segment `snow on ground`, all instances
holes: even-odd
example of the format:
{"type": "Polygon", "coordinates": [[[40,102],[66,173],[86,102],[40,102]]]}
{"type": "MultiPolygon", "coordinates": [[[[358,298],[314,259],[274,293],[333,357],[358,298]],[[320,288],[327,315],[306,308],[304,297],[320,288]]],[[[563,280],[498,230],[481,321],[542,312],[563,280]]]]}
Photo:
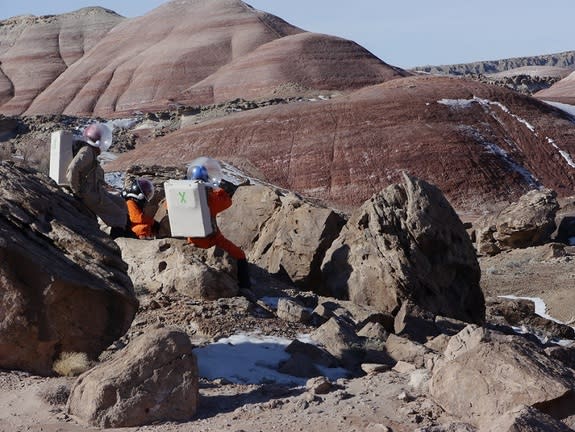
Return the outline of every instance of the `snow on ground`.
{"type": "Polygon", "coordinates": [[[522,176],[526,183],[533,187],[537,186],[539,183],[533,174],[527,169],[521,165],[514,161],[512,157],[500,147],[493,143],[485,141],[484,144],[487,149],[487,151],[498,156],[502,159],[505,160],[512,169],[514,171],[518,173],[522,176]]]}
{"type": "MultiPolygon", "coordinates": [[[[204,347],[196,348],[194,352],[197,358],[200,376],[209,380],[222,379],[238,384],[252,384],[273,383],[297,386],[304,386],[307,379],[296,377],[278,372],[277,368],[281,362],[287,360],[290,356],[284,349],[293,341],[283,338],[263,335],[256,333],[240,333],[217,341],[204,347]]],[[[560,323],[560,321],[548,315],[546,306],[542,299],[533,297],[520,297],[513,295],[505,295],[500,297],[509,299],[533,301],[535,308],[535,313],[544,318],[560,323]]],[[[333,381],[347,376],[347,370],[340,368],[323,368],[316,365],[323,375],[333,381]]],[[[277,305],[277,298],[273,297],[262,298],[267,304],[272,306],[277,305]]],[[[308,343],[314,343],[307,335],[299,335],[298,340],[308,343]]],[[[516,328],[517,333],[524,333],[529,330],[522,328],[516,328]]],[[[553,341],[561,344],[565,341],[553,341]]]]}
{"type": "Polygon", "coordinates": [[[575,168],[575,163],[568,152],[561,150],[551,138],[547,137],[546,136],[548,143],[549,143],[556,149],[557,149],[561,156],[565,159],[569,166],[575,168]]]}
{"type": "Polygon", "coordinates": [[[498,107],[504,112],[508,114],[518,121],[526,126],[530,131],[535,132],[535,127],[524,119],[514,114],[505,106],[499,102],[492,101],[474,96],[472,99],[441,99],[437,103],[449,106],[459,108],[467,108],[471,106],[471,104],[476,103],[484,107],[488,107],[493,105],[498,107]]]}
{"type": "Polygon", "coordinates": [[[125,176],[123,172],[108,172],[110,173],[105,173],[105,179],[106,183],[113,187],[114,189],[121,190],[123,189],[124,181],[125,176]]]}
{"type": "MultiPolygon", "coordinates": [[[[304,386],[307,379],[281,373],[276,370],[282,361],[288,360],[290,355],[284,350],[293,340],[271,336],[265,336],[253,331],[253,333],[242,333],[223,338],[211,344],[194,350],[197,358],[200,376],[212,380],[220,378],[234,383],[243,384],[277,383],[298,386],[304,386]]],[[[327,368],[316,364],[315,367],[326,377],[332,381],[348,376],[348,370],[341,368],[327,368]]],[[[272,308],[277,308],[279,297],[263,297],[262,301],[272,308]]],[[[297,337],[300,342],[315,344],[309,335],[303,334],[297,337]]]]}
{"type": "Polygon", "coordinates": [[[567,113],[568,114],[573,117],[573,121],[575,121],[575,106],[573,105],[563,103],[548,101],[542,101],[544,102],[567,113]]]}
{"type": "Polygon", "coordinates": [[[125,118],[123,119],[116,119],[109,122],[107,123],[113,128],[130,129],[136,125],[137,123],[141,122],[141,119],[135,118],[125,118]]]}
{"type": "MultiPolygon", "coordinates": [[[[199,376],[211,380],[224,379],[230,382],[240,384],[252,384],[273,383],[298,386],[304,386],[307,379],[281,373],[276,370],[281,362],[286,360],[291,356],[284,350],[293,340],[282,338],[262,335],[255,333],[248,334],[242,333],[223,338],[211,344],[194,350],[198,362],[199,376]]],[[[326,368],[316,365],[322,374],[333,381],[348,376],[347,370],[340,368],[326,368]]],[[[301,340],[309,343],[307,336],[302,335],[301,340]]]]}
{"type": "MultiPolygon", "coordinates": [[[[561,324],[565,324],[565,323],[551,316],[547,312],[547,308],[545,302],[541,298],[533,297],[523,297],[512,295],[503,295],[499,298],[503,298],[515,300],[524,300],[533,301],[535,308],[535,314],[540,316],[551,321],[561,324]]],[[[560,345],[568,345],[572,343],[572,340],[559,340],[554,342],[560,345]]],[[[513,329],[519,333],[526,333],[528,329],[522,328],[515,328],[513,329]]],[[[549,342],[548,340],[542,340],[543,344],[549,342]]]]}
{"type": "Polygon", "coordinates": [[[544,318],[558,323],[563,324],[562,322],[554,318],[547,314],[547,310],[546,306],[544,302],[541,298],[531,297],[520,297],[513,295],[504,295],[500,298],[504,298],[516,300],[528,300],[533,302],[535,307],[535,313],[540,316],[544,318]]]}

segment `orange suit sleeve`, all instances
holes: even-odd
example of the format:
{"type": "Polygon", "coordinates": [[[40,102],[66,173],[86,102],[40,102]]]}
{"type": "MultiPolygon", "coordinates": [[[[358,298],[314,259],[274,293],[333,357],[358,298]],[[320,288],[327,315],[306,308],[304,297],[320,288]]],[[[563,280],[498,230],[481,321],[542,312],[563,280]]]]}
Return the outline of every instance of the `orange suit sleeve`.
{"type": "Polygon", "coordinates": [[[142,210],[135,201],[131,200],[127,200],[126,204],[127,204],[129,218],[130,220],[131,228],[135,235],[139,238],[153,237],[153,231],[154,219],[151,217],[144,214],[142,210]]]}
{"type": "Polygon", "coordinates": [[[208,205],[210,209],[210,215],[214,216],[230,207],[232,204],[232,200],[228,193],[224,189],[220,188],[215,188],[210,190],[208,194],[208,205]]]}

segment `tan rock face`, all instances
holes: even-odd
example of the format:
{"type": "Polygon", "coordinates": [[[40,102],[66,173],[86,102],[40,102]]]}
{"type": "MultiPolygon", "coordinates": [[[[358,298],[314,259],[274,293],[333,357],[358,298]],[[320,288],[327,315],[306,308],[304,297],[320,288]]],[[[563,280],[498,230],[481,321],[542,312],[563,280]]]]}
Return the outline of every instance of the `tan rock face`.
{"type": "Polygon", "coordinates": [[[493,419],[482,429],[486,432],[512,432],[516,431],[529,432],[533,432],[545,430],[560,432],[569,432],[573,430],[560,421],[549,415],[543,413],[537,409],[530,406],[521,405],[512,408],[499,418],[493,419]]]}
{"type": "Polygon", "coordinates": [[[211,300],[235,296],[238,291],[235,263],[222,251],[215,248],[205,250],[186,244],[186,240],[169,238],[156,240],[143,240],[124,238],[115,239],[128,265],[128,273],[134,284],[136,291],[140,293],[172,292],[176,291],[192,298],[211,300]]]}
{"type": "Polygon", "coordinates": [[[479,285],[480,270],[473,246],[460,220],[440,191],[429,183],[404,175],[404,183],[391,186],[375,195],[352,215],[339,236],[328,250],[322,264],[322,271],[326,288],[334,297],[351,299],[354,303],[370,305],[383,311],[396,313],[401,305],[408,300],[429,312],[470,322],[483,322],[485,310],[483,294],[479,285]]]}
{"type": "Polygon", "coordinates": [[[0,221],[0,367],[26,370],[43,375],[52,374],[52,362],[63,352],[82,352],[94,359],[111,343],[127,331],[137,310],[138,302],[117,245],[99,228],[95,218],[76,200],[62,191],[47,177],[32,171],[17,168],[3,161],[0,165],[0,206],[2,210],[0,221]]]}
{"type": "Polygon", "coordinates": [[[557,201],[555,192],[550,190],[532,190],[524,195],[516,202],[511,204],[495,215],[484,217],[477,221],[478,252],[482,254],[493,255],[501,251],[540,245],[549,242],[552,235],[556,228],[555,218],[559,205],[557,201]]]}
{"type": "Polygon", "coordinates": [[[167,329],[153,329],[132,342],[127,350],[122,356],[89,370],[76,381],[71,391],[66,410],[88,424],[102,428],[146,425],[158,421],[187,421],[195,414],[199,399],[197,362],[190,339],[186,334],[178,330],[166,328],[167,329]]]}
{"type": "Polygon", "coordinates": [[[486,339],[473,341],[444,364],[434,370],[430,385],[431,396],[447,411],[461,418],[465,418],[476,425],[489,424],[493,419],[502,415],[519,405],[533,406],[559,420],[574,414],[573,391],[574,375],[573,371],[550,359],[521,337],[514,337],[492,334],[486,339]]]}
{"type": "Polygon", "coordinates": [[[308,290],[319,291],[321,284],[321,262],[329,245],[337,236],[345,221],[342,216],[330,209],[306,201],[292,193],[285,194],[266,186],[247,186],[238,188],[233,197],[234,203],[232,207],[221,214],[219,225],[227,237],[245,248],[249,261],[275,275],[286,277],[298,287],[308,290]]]}

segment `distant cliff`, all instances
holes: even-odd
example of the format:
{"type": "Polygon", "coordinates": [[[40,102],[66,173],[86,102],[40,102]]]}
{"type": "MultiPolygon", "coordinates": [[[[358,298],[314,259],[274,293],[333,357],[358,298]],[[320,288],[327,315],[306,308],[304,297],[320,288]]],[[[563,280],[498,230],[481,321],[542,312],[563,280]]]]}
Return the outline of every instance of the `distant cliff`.
{"type": "Polygon", "coordinates": [[[486,75],[496,73],[527,66],[542,66],[565,67],[575,69],[575,51],[565,51],[567,52],[529,57],[521,57],[497,60],[472,62],[472,63],[432,66],[421,66],[413,68],[412,71],[432,73],[433,74],[460,75],[468,75],[473,74],[486,75]]]}

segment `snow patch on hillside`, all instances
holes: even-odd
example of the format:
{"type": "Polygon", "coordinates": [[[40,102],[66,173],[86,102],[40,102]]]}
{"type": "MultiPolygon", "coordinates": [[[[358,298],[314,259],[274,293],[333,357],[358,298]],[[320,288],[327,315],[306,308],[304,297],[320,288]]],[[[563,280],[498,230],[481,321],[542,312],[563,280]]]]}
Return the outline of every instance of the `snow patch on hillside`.
{"type": "MultiPolygon", "coordinates": [[[[509,108],[499,102],[481,98],[475,96],[471,99],[442,99],[436,102],[453,108],[469,108],[474,103],[478,103],[480,106],[488,108],[491,106],[496,106],[500,109],[525,126],[538,137],[535,127],[526,120],[512,113],[509,108]]],[[[545,137],[546,141],[555,148],[570,167],[575,168],[575,163],[569,153],[558,146],[552,138],[545,137]]],[[[575,122],[575,106],[564,104],[545,102],[560,109],[570,114],[575,122]]]]}
{"type": "Polygon", "coordinates": [[[575,122],[575,106],[573,105],[563,103],[548,101],[542,101],[547,104],[559,109],[568,114],[568,115],[572,117],[571,121],[575,122]]]}

